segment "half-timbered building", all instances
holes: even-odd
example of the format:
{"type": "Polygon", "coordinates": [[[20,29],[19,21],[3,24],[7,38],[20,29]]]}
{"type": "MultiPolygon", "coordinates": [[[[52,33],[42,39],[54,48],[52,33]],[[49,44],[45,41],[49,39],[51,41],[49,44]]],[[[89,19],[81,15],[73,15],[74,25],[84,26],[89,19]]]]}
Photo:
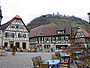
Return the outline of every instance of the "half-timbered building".
{"type": "Polygon", "coordinates": [[[89,38],[89,34],[85,29],[81,27],[76,27],[78,28],[74,30],[76,30],[74,34],[75,34],[74,37],[74,44],[77,45],[82,45],[86,46],[88,44],[89,38]]]}
{"type": "Polygon", "coordinates": [[[40,51],[44,51],[45,52],[50,51],[48,52],[53,51],[59,50],[63,47],[66,48],[71,45],[71,38],[70,40],[71,36],[71,25],[68,23],[65,23],[61,24],[53,24],[43,25],[30,30],[30,44],[31,48],[36,48],[40,51]]]}
{"type": "Polygon", "coordinates": [[[19,49],[28,49],[29,47],[29,32],[23,21],[20,16],[16,15],[15,17],[8,22],[0,26],[0,30],[2,30],[2,38],[3,46],[10,48],[11,48],[11,47],[16,45],[19,49]]]}

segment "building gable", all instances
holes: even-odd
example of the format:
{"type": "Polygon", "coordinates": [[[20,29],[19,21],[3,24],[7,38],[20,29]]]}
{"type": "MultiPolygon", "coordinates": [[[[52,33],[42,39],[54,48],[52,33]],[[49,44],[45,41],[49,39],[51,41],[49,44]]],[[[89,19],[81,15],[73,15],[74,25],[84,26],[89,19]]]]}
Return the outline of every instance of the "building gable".
{"type": "Polygon", "coordinates": [[[88,33],[84,28],[78,27],[75,34],[75,44],[82,44],[86,42],[86,38],[90,36],[89,35],[88,33]]]}
{"type": "Polygon", "coordinates": [[[78,27],[76,33],[75,34],[75,38],[81,38],[85,37],[82,30],[81,31],[80,27],[78,27]]]}
{"type": "Polygon", "coordinates": [[[9,29],[10,31],[10,28],[13,29],[18,28],[19,30],[23,30],[23,29],[28,31],[29,33],[29,31],[21,18],[17,15],[7,23],[3,24],[1,29],[4,31],[9,29]],[[14,28],[14,27],[15,27],[16,28],[14,28]]]}

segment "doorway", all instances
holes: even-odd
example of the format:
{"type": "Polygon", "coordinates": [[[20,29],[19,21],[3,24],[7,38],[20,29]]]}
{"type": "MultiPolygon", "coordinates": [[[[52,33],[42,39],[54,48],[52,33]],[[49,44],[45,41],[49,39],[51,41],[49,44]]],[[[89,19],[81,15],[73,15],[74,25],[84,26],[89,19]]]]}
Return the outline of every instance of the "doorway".
{"type": "Polygon", "coordinates": [[[8,47],[8,42],[5,42],[4,45],[6,47],[8,47]]]}
{"type": "Polygon", "coordinates": [[[20,48],[20,44],[21,43],[17,42],[16,43],[17,48],[20,48]]]}
{"type": "Polygon", "coordinates": [[[26,43],[23,43],[22,45],[23,49],[26,49],[26,43]]]}

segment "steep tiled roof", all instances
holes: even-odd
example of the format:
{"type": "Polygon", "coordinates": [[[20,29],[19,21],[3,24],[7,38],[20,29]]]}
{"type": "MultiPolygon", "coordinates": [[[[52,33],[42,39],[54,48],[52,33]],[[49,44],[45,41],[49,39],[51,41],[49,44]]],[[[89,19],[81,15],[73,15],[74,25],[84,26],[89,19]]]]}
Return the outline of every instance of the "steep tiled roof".
{"type": "Polygon", "coordinates": [[[65,30],[65,34],[71,34],[71,25],[68,23],[64,23],[66,24],[53,24],[43,25],[30,30],[30,37],[43,36],[48,36],[55,35],[59,35],[55,32],[58,30],[65,30]]]}
{"type": "MultiPolygon", "coordinates": [[[[16,15],[15,17],[10,20],[10,21],[6,23],[1,25],[0,28],[0,30],[5,30],[11,22],[15,19],[21,19],[22,20],[20,16],[16,15]]],[[[27,30],[28,30],[23,21],[22,21],[27,30]]]]}
{"type": "Polygon", "coordinates": [[[82,30],[85,37],[89,37],[89,33],[83,28],[80,27],[81,31],[82,30]]]}
{"type": "Polygon", "coordinates": [[[22,18],[20,16],[16,15],[15,18],[22,18]]]}
{"type": "Polygon", "coordinates": [[[78,28],[80,28],[83,33],[85,37],[89,37],[89,33],[83,28],[82,27],[78,27],[73,29],[72,30],[72,37],[73,39],[76,35],[78,28]]]}

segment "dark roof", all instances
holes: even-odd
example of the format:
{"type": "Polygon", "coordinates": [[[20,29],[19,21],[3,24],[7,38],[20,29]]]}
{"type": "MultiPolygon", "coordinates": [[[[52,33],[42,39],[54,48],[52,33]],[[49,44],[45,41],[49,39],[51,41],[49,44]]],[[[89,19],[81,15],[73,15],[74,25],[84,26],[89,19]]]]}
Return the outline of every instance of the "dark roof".
{"type": "Polygon", "coordinates": [[[43,25],[30,30],[30,37],[43,36],[49,36],[54,35],[58,35],[56,31],[59,30],[65,30],[65,34],[63,35],[69,35],[67,34],[71,35],[71,27],[70,23],[56,24],[52,23],[54,24],[43,25]]]}
{"type": "Polygon", "coordinates": [[[20,16],[16,15],[15,17],[10,20],[10,21],[4,24],[0,25],[0,30],[4,30],[10,25],[8,24],[12,24],[10,23],[15,19],[21,19],[22,22],[28,31],[29,31],[23,21],[20,16]]]}

